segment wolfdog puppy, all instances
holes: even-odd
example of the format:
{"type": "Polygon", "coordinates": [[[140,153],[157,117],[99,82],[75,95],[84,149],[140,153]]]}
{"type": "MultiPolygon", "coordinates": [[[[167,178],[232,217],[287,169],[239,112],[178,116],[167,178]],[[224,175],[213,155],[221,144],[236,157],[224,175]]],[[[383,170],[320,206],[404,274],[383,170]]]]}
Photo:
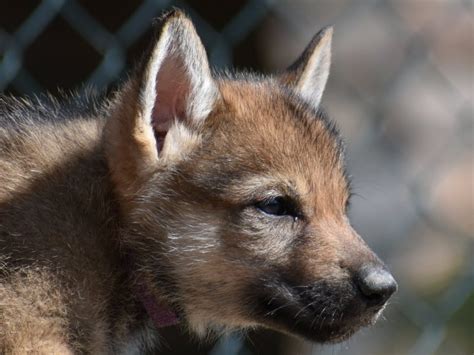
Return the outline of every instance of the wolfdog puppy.
{"type": "Polygon", "coordinates": [[[315,35],[299,59],[285,72],[272,76],[211,73],[205,50],[190,20],[178,10],[164,16],[155,39],[141,64],[109,98],[70,98],[63,103],[52,99],[30,101],[0,97],[0,352],[5,354],[142,353],[156,349],[159,327],[177,323],[184,329],[198,335],[261,326],[319,342],[333,342],[345,339],[358,329],[374,323],[397,286],[391,274],[350,225],[345,211],[351,194],[340,135],[319,107],[330,69],[332,28],[325,28],[315,35]]]}

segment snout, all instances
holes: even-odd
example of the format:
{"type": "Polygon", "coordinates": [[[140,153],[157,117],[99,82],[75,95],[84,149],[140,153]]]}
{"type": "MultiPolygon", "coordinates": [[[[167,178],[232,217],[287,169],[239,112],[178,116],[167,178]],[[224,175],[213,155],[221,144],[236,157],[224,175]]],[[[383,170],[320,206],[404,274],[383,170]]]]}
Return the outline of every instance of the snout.
{"type": "Polygon", "coordinates": [[[340,239],[325,239],[324,250],[320,247],[322,238],[321,227],[317,228],[319,238],[309,239],[318,243],[306,245],[299,250],[297,267],[276,272],[265,276],[263,285],[252,284],[248,294],[258,302],[251,304],[252,310],[263,324],[319,342],[334,342],[346,339],[360,328],[374,324],[377,320],[390,297],[396,292],[398,286],[394,278],[379,258],[350,227],[341,231],[337,226],[332,226],[331,236],[337,235],[340,239]]]}
{"type": "Polygon", "coordinates": [[[373,324],[377,319],[381,311],[388,300],[397,289],[397,284],[394,278],[381,262],[373,260],[350,272],[346,272],[347,277],[339,279],[328,277],[303,285],[277,277],[261,287],[252,287],[252,291],[257,293],[258,304],[256,308],[263,320],[282,329],[297,333],[307,338],[321,342],[333,342],[345,339],[362,327],[373,324]]]}
{"type": "Polygon", "coordinates": [[[398,286],[392,275],[382,265],[365,265],[359,270],[354,279],[354,282],[360,292],[362,298],[366,301],[369,306],[379,306],[385,304],[392,294],[397,290],[398,286]]]}

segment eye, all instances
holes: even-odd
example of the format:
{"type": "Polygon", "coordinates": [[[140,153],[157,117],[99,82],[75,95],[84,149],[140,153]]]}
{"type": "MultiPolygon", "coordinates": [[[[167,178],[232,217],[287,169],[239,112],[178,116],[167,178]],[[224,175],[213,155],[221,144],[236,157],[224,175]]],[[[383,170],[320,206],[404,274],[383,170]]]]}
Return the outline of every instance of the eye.
{"type": "Polygon", "coordinates": [[[295,204],[290,200],[284,197],[279,197],[273,197],[256,203],[255,207],[261,211],[269,215],[280,216],[292,216],[296,218],[299,216],[296,210],[295,204]]]}

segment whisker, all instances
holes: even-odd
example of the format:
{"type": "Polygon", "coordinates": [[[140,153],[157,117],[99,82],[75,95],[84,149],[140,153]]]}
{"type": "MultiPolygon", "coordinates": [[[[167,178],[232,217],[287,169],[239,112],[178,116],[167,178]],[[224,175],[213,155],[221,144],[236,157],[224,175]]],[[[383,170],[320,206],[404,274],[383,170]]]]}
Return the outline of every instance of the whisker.
{"type": "Polygon", "coordinates": [[[313,328],[315,321],[319,319],[324,313],[327,307],[324,307],[320,314],[316,317],[313,320],[311,324],[311,328],[313,328]]]}
{"type": "Polygon", "coordinates": [[[296,313],[295,318],[296,319],[303,311],[312,306],[316,303],[318,302],[316,301],[312,301],[314,302],[311,302],[304,307],[302,308],[296,313]]]}
{"type": "Polygon", "coordinates": [[[282,306],[278,307],[277,308],[266,313],[264,316],[270,316],[276,314],[274,313],[281,309],[290,305],[290,303],[286,303],[288,304],[283,304],[282,306]]]}

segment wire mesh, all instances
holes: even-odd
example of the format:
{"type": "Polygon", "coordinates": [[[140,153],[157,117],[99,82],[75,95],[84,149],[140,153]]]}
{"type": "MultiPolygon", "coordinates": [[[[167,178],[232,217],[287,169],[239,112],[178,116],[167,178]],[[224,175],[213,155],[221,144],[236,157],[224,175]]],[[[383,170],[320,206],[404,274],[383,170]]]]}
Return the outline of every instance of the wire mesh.
{"type": "MultiPolygon", "coordinates": [[[[324,103],[349,139],[349,164],[353,172],[357,192],[366,198],[354,200],[352,215],[353,222],[377,252],[388,261],[400,283],[400,291],[387,313],[386,320],[339,346],[316,346],[283,338],[278,353],[365,354],[473,354],[474,298],[473,187],[472,183],[474,23],[472,1],[453,0],[449,2],[433,1],[286,1],[256,0],[240,1],[232,5],[214,2],[147,0],[135,4],[129,13],[114,25],[108,24],[105,17],[92,14],[94,5],[76,0],[43,0],[38,2],[9,2],[0,16],[0,90],[19,94],[54,90],[55,85],[46,80],[43,69],[53,77],[56,67],[47,67],[48,60],[63,50],[61,41],[40,50],[33,50],[35,43],[43,41],[58,20],[74,34],[68,42],[86,43],[96,62],[85,71],[80,69],[81,59],[63,64],[74,79],[77,71],[84,72],[77,83],[103,88],[114,83],[123,76],[133,54],[138,52],[153,19],[172,6],[184,9],[192,18],[207,47],[211,63],[216,67],[246,66],[266,71],[288,65],[316,29],[332,21],[336,30],[333,70],[324,103]],[[42,59],[43,70],[31,65],[45,50],[49,55],[42,59]],[[14,7],[22,7],[23,15],[16,16],[14,7]]],[[[208,354],[244,354],[257,352],[245,337],[231,336],[217,341],[208,354]]],[[[104,0],[103,6],[114,12],[120,4],[104,0]]]]}

